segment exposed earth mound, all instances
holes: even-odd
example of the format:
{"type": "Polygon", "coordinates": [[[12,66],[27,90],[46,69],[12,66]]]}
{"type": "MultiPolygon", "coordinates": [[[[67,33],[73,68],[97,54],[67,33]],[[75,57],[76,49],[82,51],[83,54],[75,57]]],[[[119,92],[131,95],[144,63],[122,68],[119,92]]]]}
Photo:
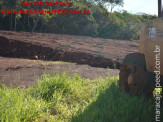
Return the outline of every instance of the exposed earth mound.
{"type": "Polygon", "coordinates": [[[134,42],[127,41],[121,40],[116,40],[99,38],[95,38],[83,36],[78,36],[59,34],[32,33],[24,32],[0,31],[0,57],[0,74],[0,84],[4,83],[5,84],[13,86],[18,86],[25,87],[31,85],[44,73],[60,73],[64,71],[71,75],[78,74],[85,78],[94,79],[100,77],[115,76],[119,74],[119,68],[122,60],[126,55],[130,53],[137,52],[138,44],[134,42]],[[55,61],[65,61],[63,62],[53,62],[55,61]],[[64,63],[67,62],[75,62],[73,63],[64,63]],[[30,60],[32,59],[38,59],[36,60],[30,60]],[[85,65],[78,65],[83,64],[85,65]]]}
{"type": "Polygon", "coordinates": [[[86,65],[79,65],[74,63],[62,62],[46,61],[38,60],[34,60],[15,58],[6,58],[0,57],[0,87],[2,83],[7,85],[10,86],[14,86],[27,87],[31,85],[35,82],[37,82],[37,79],[40,78],[43,73],[58,74],[65,72],[69,75],[72,76],[75,74],[77,74],[84,78],[93,79],[95,79],[101,77],[103,78],[111,76],[116,76],[119,74],[119,70],[117,69],[110,69],[93,67],[86,65]]]}
{"type": "Polygon", "coordinates": [[[18,32],[4,31],[0,31],[0,56],[9,57],[23,58],[34,59],[41,59],[46,60],[61,61],[74,62],[80,64],[87,64],[91,66],[97,67],[110,68],[119,68],[121,61],[127,54],[137,52],[138,44],[134,42],[132,42],[121,40],[117,40],[98,38],[94,38],[83,36],[78,36],[59,34],[52,34],[38,33],[18,32]]]}

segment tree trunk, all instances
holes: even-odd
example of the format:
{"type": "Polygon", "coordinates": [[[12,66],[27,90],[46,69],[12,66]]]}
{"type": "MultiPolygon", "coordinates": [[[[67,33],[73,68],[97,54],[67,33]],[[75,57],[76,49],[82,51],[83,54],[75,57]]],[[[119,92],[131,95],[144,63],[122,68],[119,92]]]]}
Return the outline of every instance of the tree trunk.
{"type": "Polygon", "coordinates": [[[40,34],[42,31],[43,24],[41,24],[40,34]]]}
{"type": "Polygon", "coordinates": [[[161,17],[162,13],[161,15],[162,11],[162,1],[160,0],[158,0],[158,17],[161,17]]]}
{"type": "Polygon", "coordinates": [[[16,13],[15,15],[15,26],[14,30],[16,31],[16,26],[17,22],[16,17],[16,13]]]}
{"type": "Polygon", "coordinates": [[[39,17],[37,17],[37,20],[32,30],[33,33],[35,29],[39,20],[39,17]]]}
{"type": "Polygon", "coordinates": [[[31,29],[30,21],[30,17],[31,16],[27,15],[28,19],[27,18],[28,24],[29,29],[31,29]]]}
{"type": "Polygon", "coordinates": [[[111,6],[111,12],[112,12],[115,6],[113,3],[111,6]]]}
{"type": "Polygon", "coordinates": [[[25,20],[25,16],[24,14],[24,19],[22,27],[22,32],[24,30],[25,20]]]}
{"type": "Polygon", "coordinates": [[[11,31],[12,29],[12,12],[11,15],[11,21],[10,19],[11,23],[10,22],[11,25],[11,31]]]}

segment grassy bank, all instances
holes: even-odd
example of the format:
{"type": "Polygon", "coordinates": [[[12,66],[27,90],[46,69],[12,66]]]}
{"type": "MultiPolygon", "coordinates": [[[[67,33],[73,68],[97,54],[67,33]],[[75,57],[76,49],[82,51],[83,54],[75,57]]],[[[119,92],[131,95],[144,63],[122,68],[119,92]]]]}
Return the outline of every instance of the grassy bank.
{"type": "Polygon", "coordinates": [[[93,80],[84,79],[77,75],[73,77],[68,76],[64,73],[61,75],[56,75],[44,74],[40,80],[36,84],[32,86],[27,89],[17,88],[10,88],[3,86],[0,90],[0,122],[12,122],[33,121],[37,121],[39,122],[44,121],[55,122],[59,121],[88,122],[94,121],[103,122],[111,122],[109,121],[118,122],[126,122],[130,121],[135,122],[150,122],[154,121],[154,103],[150,100],[146,100],[141,97],[131,97],[128,95],[123,93],[118,87],[117,80],[118,82],[118,77],[114,77],[110,78],[93,80]]]}

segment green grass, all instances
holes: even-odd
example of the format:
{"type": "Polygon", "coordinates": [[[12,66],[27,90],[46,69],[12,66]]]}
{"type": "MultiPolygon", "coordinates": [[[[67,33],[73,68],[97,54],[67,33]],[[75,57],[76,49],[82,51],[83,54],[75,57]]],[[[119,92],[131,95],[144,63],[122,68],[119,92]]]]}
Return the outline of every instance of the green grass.
{"type": "Polygon", "coordinates": [[[42,122],[46,121],[53,122],[64,122],[68,121],[77,122],[123,122],[130,122],[128,121],[137,122],[150,122],[154,121],[155,114],[154,113],[154,102],[151,100],[147,100],[142,97],[132,97],[122,92],[117,85],[118,77],[115,77],[103,79],[90,80],[81,78],[78,74],[73,77],[68,76],[64,73],[61,75],[56,75],[44,74],[41,79],[39,79],[37,83],[27,89],[17,88],[10,88],[3,86],[0,90],[0,122],[15,122],[32,121],[42,122]]]}
{"type": "Polygon", "coordinates": [[[106,85],[102,87],[104,88],[100,88],[100,92],[97,98],[82,112],[76,116],[73,117],[73,122],[153,122],[155,121],[154,116],[155,118],[154,107],[154,103],[150,100],[145,99],[142,97],[132,97],[127,94],[125,94],[119,90],[119,89],[116,82],[112,82],[111,84],[104,84],[106,85]]]}

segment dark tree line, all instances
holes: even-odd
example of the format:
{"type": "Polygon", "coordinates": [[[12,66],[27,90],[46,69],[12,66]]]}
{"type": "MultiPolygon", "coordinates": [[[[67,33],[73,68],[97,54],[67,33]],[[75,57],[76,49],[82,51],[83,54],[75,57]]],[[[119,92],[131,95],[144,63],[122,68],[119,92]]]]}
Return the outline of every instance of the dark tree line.
{"type": "MultiPolygon", "coordinates": [[[[51,6],[23,6],[19,5],[20,0],[0,0],[0,10],[27,10],[31,9],[34,10],[50,9],[48,10],[56,9],[79,10],[90,10],[90,14],[86,15],[51,15],[23,14],[1,14],[0,12],[0,29],[3,30],[10,30],[21,31],[36,32],[49,33],[66,34],[79,35],[92,36],[96,36],[106,38],[121,39],[132,40],[139,39],[140,27],[142,22],[148,21],[148,20],[156,18],[156,16],[153,16],[141,13],[136,15],[128,13],[127,11],[119,12],[112,12],[115,6],[120,5],[118,6],[123,6],[123,0],[71,0],[68,2],[72,2],[71,6],[55,6],[55,8],[51,6]]],[[[63,2],[67,0],[65,0],[60,1],[63,2]]],[[[38,0],[41,1],[46,1],[44,0],[38,0]]],[[[55,0],[50,0],[53,1],[57,1],[55,0]]],[[[29,0],[25,0],[23,1],[27,1],[29,0]]]]}

